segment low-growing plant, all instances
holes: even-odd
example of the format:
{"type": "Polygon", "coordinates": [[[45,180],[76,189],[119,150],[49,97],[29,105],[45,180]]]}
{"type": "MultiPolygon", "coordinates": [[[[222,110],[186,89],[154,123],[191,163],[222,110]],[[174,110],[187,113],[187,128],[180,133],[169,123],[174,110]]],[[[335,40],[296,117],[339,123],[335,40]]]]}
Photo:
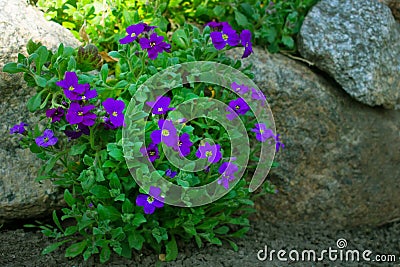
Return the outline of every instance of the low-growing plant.
{"type": "Polygon", "coordinates": [[[120,36],[121,30],[132,24],[142,21],[150,22],[156,19],[154,23],[159,25],[160,29],[164,31],[178,29],[188,22],[204,25],[208,21],[214,20],[219,22],[226,21],[237,30],[248,29],[254,33],[254,42],[259,45],[267,47],[270,52],[277,52],[281,50],[292,53],[297,51],[295,40],[305,16],[310,8],[318,2],[318,0],[276,0],[272,1],[266,0],[237,0],[223,1],[211,0],[207,1],[195,0],[168,0],[154,1],[122,0],[115,1],[91,0],[72,0],[50,1],[39,0],[36,5],[44,10],[47,18],[55,21],[72,31],[76,37],[82,39],[79,33],[83,26],[93,41],[101,50],[109,51],[117,49],[115,45],[120,36]]]}
{"type": "Polygon", "coordinates": [[[66,206],[59,212],[53,211],[53,219],[56,227],[42,226],[42,233],[57,240],[42,251],[48,254],[66,243],[65,257],[75,257],[81,254],[85,260],[99,253],[100,263],[109,260],[112,251],[130,259],[133,250],[141,251],[144,246],[151,247],[156,253],[164,254],[167,261],[177,258],[179,243],[194,240],[200,248],[205,241],[218,245],[227,242],[236,250],[235,238],[241,237],[250,229],[249,215],[255,212],[253,200],[255,196],[276,192],[269,182],[264,183],[261,192],[257,195],[250,193],[262,183],[270,167],[275,165],[272,155],[284,146],[275,133],[273,120],[264,95],[251,80],[252,75],[248,67],[239,71],[241,61],[228,58],[224,52],[234,47],[243,47],[242,58],[252,54],[251,32],[247,30],[238,33],[227,23],[211,23],[201,32],[196,26],[186,25],[171,35],[173,46],[166,38],[167,34],[154,26],[141,22],[128,27],[119,42],[118,51],[112,51],[107,54],[114,61],[112,69],[101,61],[93,44],[74,49],[61,44],[55,52],[31,41],[27,45],[28,56],[18,54],[18,62],[5,64],[3,72],[22,73],[28,85],[36,88],[37,92],[27,103],[28,110],[40,114],[40,123],[33,126],[22,122],[10,128],[10,133],[20,135],[22,146],[37,155],[44,163],[37,178],[38,182],[49,179],[63,190],[66,206]]]}

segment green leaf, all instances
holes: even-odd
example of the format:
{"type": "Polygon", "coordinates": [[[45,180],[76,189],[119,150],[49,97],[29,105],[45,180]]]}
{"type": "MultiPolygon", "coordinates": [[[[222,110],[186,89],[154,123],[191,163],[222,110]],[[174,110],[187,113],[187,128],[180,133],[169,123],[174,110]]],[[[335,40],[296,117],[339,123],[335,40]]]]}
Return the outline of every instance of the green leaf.
{"type": "Polygon", "coordinates": [[[120,213],[115,207],[111,206],[104,206],[101,204],[100,203],[97,207],[97,210],[99,215],[99,219],[102,220],[108,220],[115,221],[120,219],[121,218],[121,214],[120,213]]]}
{"type": "Polygon", "coordinates": [[[38,93],[29,99],[27,103],[27,107],[30,112],[34,112],[40,107],[41,103],[41,93],[38,93]]]}
{"type": "Polygon", "coordinates": [[[65,253],[65,257],[72,257],[72,258],[77,256],[82,253],[84,249],[85,249],[87,244],[87,240],[84,240],[84,241],[73,244],[69,247],[67,248],[65,253]]]}
{"type": "Polygon", "coordinates": [[[249,23],[245,15],[244,15],[240,12],[237,10],[235,10],[235,19],[238,24],[239,25],[243,27],[246,27],[249,23]]]}
{"type": "Polygon", "coordinates": [[[100,71],[100,77],[105,84],[108,76],[108,64],[103,64],[103,65],[100,71]]]}
{"type": "Polygon", "coordinates": [[[91,193],[98,198],[102,199],[109,198],[110,198],[110,196],[109,189],[107,187],[100,185],[95,185],[90,189],[90,193],[91,193]]]}
{"type": "Polygon", "coordinates": [[[34,79],[37,85],[43,88],[45,88],[47,83],[47,80],[44,78],[40,76],[35,74],[34,77],[34,79]]]}
{"type": "Polygon", "coordinates": [[[69,154],[69,155],[73,156],[77,155],[81,155],[83,153],[87,146],[87,144],[83,143],[85,144],[76,144],[72,146],[70,151],[69,154]]]}
{"type": "Polygon", "coordinates": [[[134,215],[134,219],[132,220],[132,224],[135,226],[139,226],[143,223],[147,221],[143,214],[139,213],[137,213],[134,215]]]}
{"type": "Polygon", "coordinates": [[[36,72],[39,76],[41,73],[41,71],[43,66],[48,60],[49,52],[45,46],[40,46],[36,51],[36,52],[38,55],[38,57],[36,61],[36,68],[37,68],[36,72]]]}
{"type": "Polygon", "coordinates": [[[216,17],[220,17],[224,14],[226,9],[222,6],[218,5],[214,7],[213,11],[216,17]]]}
{"type": "Polygon", "coordinates": [[[102,247],[100,254],[100,262],[103,263],[107,262],[110,259],[111,251],[108,245],[106,243],[106,245],[102,247]]]}
{"type": "Polygon", "coordinates": [[[4,72],[11,73],[16,73],[25,71],[25,69],[20,67],[20,66],[16,65],[18,64],[14,62],[10,62],[10,63],[5,64],[2,71],[4,72]]]}
{"type": "Polygon", "coordinates": [[[85,155],[83,159],[83,162],[88,166],[93,166],[94,162],[94,159],[91,157],[87,155],[85,155]]]}
{"type": "Polygon", "coordinates": [[[228,240],[228,242],[236,253],[238,251],[238,247],[236,243],[228,239],[227,242],[228,240]]]}
{"type": "Polygon", "coordinates": [[[112,168],[118,165],[117,164],[117,163],[111,160],[108,160],[104,162],[102,166],[104,168],[112,168]]]}
{"type": "Polygon", "coordinates": [[[184,49],[186,49],[187,48],[188,38],[186,35],[185,31],[183,29],[179,29],[175,31],[172,36],[172,42],[176,44],[179,48],[184,49]]]}
{"type": "Polygon", "coordinates": [[[159,243],[163,240],[168,240],[168,235],[166,229],[161,227],[157,227],[152,229],[152,236],[156,239],[157,243],[159,243]]]}
{"type": "Polygon", "coordinates": [[[70,226],[65,229],[64,235],[67,236],[74,234],[78,229],[78,228],[75,224],[74,226],[70,226]]]}
{"type": "Polygon", "coordinates": [[[123,57],[119,52],[115,51],[111,51],[107,54],[110,56],[114,58],[123,58],[123,57]]]}
{"type": "Polygon", "coordinates": [[[30,55],[34,53],[38,48],[42,46],[42,44],[40,42],[36,43],[31,39],[30,39],[27,44],[26,46],[28,54],[30,55]]]}
{"type": "Polygon", "coordinates": [[[105,181],[104,174],[103,170],[98,168],[96,168],[96,181],[99,182],[105,181]]]}
{"type": "Polygon", "coordinates": [[[65,243],[71,241],[71,239],[68,239],[55,243],[52,244],[47,246],[47,247],[42,250],[41,254],[44,255],[45,255],[52,252],[61,246],[65,243]]]}
{"type": "Polygon", "coordinates": [[[217,234],[219,234],[224,235],[228,233],[229,231],[229,227],[225,226],[222,226],[218,228],[213,231],[217,234]]]}
{"type": "Polygon", "coordinates": [[[129,247],[138,250],[138,251],[142,249],[142,246],[145,240],[143,236],[139,233],[135,231],[133,231],[129,233],[128,237],[129,247]]]}
{"type": "Polygon", "coordinates": [[[71,208],[74,203],[75,205],[75,200],[72,195],[67,188],[66,190],[65,188],[64,195],[64,199],[68,206],[69,205],[71,208]]]}
{"type": "Polygon", "coordinates": [[[294,47],[294,41],[292,37],[288,36],[282,36],[282,39],[281,40],[284,45],[290,49],[293,49],[294,47]]]}
{"type": "Polygon", "coordinates": [[[76,68],[76,63],[77,65],[75,58],[72,56],[71,56],[68,62],[67,66],[67,70],[70,71],[74,71],[76,68]]]}
{"type": "Polygon", "coordinates": [[[61,232],[65,232],[64,231],[61,225],[56,212],[54,209],[52,215],[53,220],[56,225],[60,230],[61,232]]]}
{"type": "Polygon", "coordinates": [[[61,155],[56,155],[58,156],[51,156],[49,160],[46,163],[46,165],[44,171],[45,173],[49,173],[53,168],[56,162],[57,162],[61,155]]]}
{"type": "Polygon", "coordinates": [[[174,236],[172,236],[171,240],[166,243],[166,261],[171,261],[176,259],[178,255],[178,249],[176,241],[174,236]]]}
{"type": "Polygon", "coordinates": [[[123,213],[132,213],[134,208],[134,206],[131,201],[127,198],[126,198],[123,203],[122,205],[122,209],[123,213]]]}

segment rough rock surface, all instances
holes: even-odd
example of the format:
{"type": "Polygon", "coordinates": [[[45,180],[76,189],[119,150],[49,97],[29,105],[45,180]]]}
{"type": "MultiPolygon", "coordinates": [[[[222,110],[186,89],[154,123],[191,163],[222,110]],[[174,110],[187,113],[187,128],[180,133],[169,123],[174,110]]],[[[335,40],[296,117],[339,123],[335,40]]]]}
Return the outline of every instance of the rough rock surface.
{"type": "Polygon", "coordinates": [[[390,9],[385,5],[375,0],[322,0],[313,7],[306,17],[302,26],[299,37],[299,51],[303,57],[312,62],[319,68],[332,76],[343,88],[349,94],[360,102],[373,106],[381,105],[389,109],[400,109],[400,25],[395,21],[390,9]]]}
{"type": "Polygon", "coordinates": [[[44,45],[49,48],[56,49],[61,41],[68,46],[79,46],[79,41],[75,39],[71,33],[60,25],[54,22],[48,21],[44,18],[43,13],[32,6],[27,4],[26,0],[0,0],[0,27],[1,31],[0,40],[0,90],[14,86],[24,84],[20,75],[10,75],[2,72],[3,64],[16,60],[18,53],[26,53],[26,43],[31,39],[36,42],[40,41],[44,45]]]}
{"type": "Polygon", "coordinates": [[[271,182],[278,186],[279,194],[269,195],[256,202],[263,218],[273,222],[298,222],[321,221],[336,227],[363,225],[377,225],[400,217],[400,151],[397,145],[400,141],[400,111],[368,106],[355,101],[347,94],[331,79],[315,73],[306,66],[278,54],[271,55],[259,49],[255,49],[255,54],[249,58],[255,73],[255,82],[265,93],[275,119],[277,132],[282,134],[282,139],[285,144],[285,149],[278,153],[276,159],[282,165],[271,171],[271,182]]]}
{"type": "MultiPolygon", "coordinates": [[[[28,151],[20,148],[18,144],[18,136],[10,137],[9,130],[13,125],[22,121],[34,126],[38,120],[38,115],[29,113],[26,108],[26,102],[33,94],[35,89],[25,87],[20,75],[10,75],[0,71],[0,149],[0,224],[7,221],[32,217],[47,213],[58,203],[59,196],[49,181],[42,184],[35,182],[36,175],[39,167],[44,163],[28,151]]],[[[61,41],[67,45],[78,46],[79,42],[65,29],[59,25],[45,20],[40,12],[28,5],[23,0],[13,1],[0,0],[0,70],[1,70],[5,63],[16,60],[18,53],[24,53],[26,44],[30,38],[41,42],[49,48],[56,48],[61,41]]]]}

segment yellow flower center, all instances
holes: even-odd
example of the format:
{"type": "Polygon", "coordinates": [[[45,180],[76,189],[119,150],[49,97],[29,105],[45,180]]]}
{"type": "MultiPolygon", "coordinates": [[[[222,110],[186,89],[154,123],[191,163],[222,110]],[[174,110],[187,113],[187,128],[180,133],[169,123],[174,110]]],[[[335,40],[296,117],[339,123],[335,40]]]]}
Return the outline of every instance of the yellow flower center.
{"type": "Polygon", "coordinates": [[[228,39],[228,35],[226,34],[222,34],[222,37],[224,41],[227,41],[228,39]]]}
{"type": "Polygon", "coordinates": [[[115,118],[118,114],[115,110],[112,114],[115,118]]]}
{"type": "Polygon", "coordinates": [[[205,155],[207,156],[205,157],[211,157],[213,155],[212,151],[206,151],[205,155]]]}
{"type": "Polygon", "coordinates": [[[147,199],[147,202],[150,204],[154,202],[154,198],[151,196],[150,195],[147,199]]]}
{"type": "Polygon", "coordinates": [[[261,134],[265,131],[261,129],[259,130],[260,134],[261,134]]]}
{"type": "Polygon", "coordinates": [[[169,131],[164,129],[163,131],[162,129],[162,135],[165,136],[169,136],[170,132],[169,131]]]}
{"type": "Polygon", "coordinates": [[[163,110],[162,106],[161,108],[160,106],[158,109],[158,112],[162,112],[163,110]]]}
{"type": "Polygon", "coordinates": [[[239,110],[240,108],[239,104],[238,106],[237,104],[235,107],[236,110],[239,110]]]}
{"type": "Polygon", "coordinates": [[[150,151],[149,154],[150,156],[154,156],[155,155],[155,151],[150,151]]]}
{"type": "Polygon", "coordinates": [[[72,86],[71,85],[68,89],[69,91],[73,91],[75,88],[72,86]]]}
{"type": "Polygon", "coordinates": [[[80,116],[83,116],[83,112],[79,111],[77,114],[80,116]]]}
{"type": "Polygon", "coordinates": [[[44,137],[44,142],[46,142],[50,139],[46,137],[45,139],[44,137]]]}
{"type": "Polygon", "coordinates": [[[180,140],[178,143],[179,148],[182,144],[182,142],[180,140]]]}
{"type": "Polygon", "coordinates": [[[83,96],[82,95],[81,100],[86,100],[86,96],[83,96]]]}
{"type": "Polygon", "coordinates": [[[137,34],[133,33],[130,35],[132,38],[136,37],[136,35],[137,34]]]}
{"type": "Polygon", "coordinates": [[[153,47],[155,46],[155,42],[150,42],[150,46],[153,47]]]}

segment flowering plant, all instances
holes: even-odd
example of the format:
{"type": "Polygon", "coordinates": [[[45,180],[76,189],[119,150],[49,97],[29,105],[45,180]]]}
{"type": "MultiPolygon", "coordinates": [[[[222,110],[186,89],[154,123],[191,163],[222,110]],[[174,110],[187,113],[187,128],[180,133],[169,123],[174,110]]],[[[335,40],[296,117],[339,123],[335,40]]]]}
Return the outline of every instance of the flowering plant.
{"type": "MultiPolygon", "coordinates": [[[[172,34],[173,46],[166,40],[166,35],[156,27],[140,22],[127,28],[125,37],[119,40],[119,50],[107,53],[112,60],[111,64],[101,64],[92,45],[77,49],[61,46],[53,53],[41,45],[29,42],[27,48],[29,56],[18,55],[18,63],[8,63],[2,71],[12,73],[22,72],[28,85],[37,87],[37,92],[26,104],[31,112],[42,111],[41,122],[30,131],[25,130],[30,126],[23,122],[12,127],[9,133],[21,135],[21,144],[46,162],[41,169],[37,180],[51,179],[54,184],[64,189],[64,199],[67,207],[63,208],[61,218],[54,210],[53,217],[56,227],[41,226],[44,234],[56,238],[57,242],[44,249],[43,253],[49,253],[66,243],[72,243],[66,249],[65,257],[82,255],[85,260],[98,253],[102,263],[110,259],[111,251],[130,259],[133,250],[140,250],[147,245],[169,260],[175,259],[178,252],[178,243],[194,239],[200,248],[204,242],[221,245],[224,240],[237,250],[234,239],[243,236],[249,229],[248,216],[255,211],[252,192],[261,184],[273,163],[273,156],[283,145],[274,131],[273,119],[264,95],[248,77],[253,77],[248,68],[238,71],[242,61],[228,58],[223,52],[239,45],[244,48],[242,58],[252,55],[251,34],[247,29],[238,34],[228,23],[209,23],[202,32],[196,27],[188,25],[172,34]],[[239,179],[242,175],[249,177],[252,173],[257,179],[239,179]],[[255,142],[248,142],[249,135],[255,142]],[[63,221],[69,221],[66,227],[63,221]]],[[[261,193],[274,192],[273,186],[266,182],[261,193]]]]}

